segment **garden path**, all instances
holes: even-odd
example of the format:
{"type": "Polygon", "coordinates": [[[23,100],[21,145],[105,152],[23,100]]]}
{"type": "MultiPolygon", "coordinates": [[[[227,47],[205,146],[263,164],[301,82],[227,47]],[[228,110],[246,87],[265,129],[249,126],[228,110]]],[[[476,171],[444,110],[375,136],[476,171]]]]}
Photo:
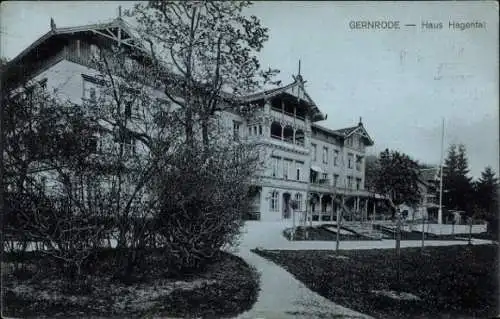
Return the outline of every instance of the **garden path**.
{"type": "MultiPolygon", "coordinates": [[[[312,291],[281,267],[251,252],[251,249],[258,248],[272,250],[334,250],[336,242],[327,241],[313,241],[289,242],[282,234],[283,229],[290,226],[281,222],[246,222],[239,244],[229,250],[242,258],[249,264],[257,269],[261,276],[261,289],[257,301],[251,310],[236,317],[240,319],[302,318],[372,318],[334,303],[312,291]]],[[[344,241],[340,243],[340,249],[374,249],[395,248],[395,240],[379,240],[377,241],[344,241]]],[[[467,241],[425,241],[426,246],[435,246],[467,244],[467,241]]],[[[417,247],[421,246],[421,241],[401,241],[401,247],[417,247]]],[[[485,240],[473,240],[473,244],[486,244],[492,242],[485,240]]]]}

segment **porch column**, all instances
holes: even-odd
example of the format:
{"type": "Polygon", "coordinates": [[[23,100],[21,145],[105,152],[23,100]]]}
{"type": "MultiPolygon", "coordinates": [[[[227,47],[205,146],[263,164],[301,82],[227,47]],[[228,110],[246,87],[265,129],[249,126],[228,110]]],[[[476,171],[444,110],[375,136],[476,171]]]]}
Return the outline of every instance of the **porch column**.
{"type": "Polygon", "coordinates": [[[360,198],[358,195],[356,198],[356,215],[361,215],[360,212],[360,198]]]}
{"type": "Polygon", "coordinates": [[[322,221],[323,213],[323,200],[322,200],[324,195],[323,194],[319,194],[319,205],[320,211],[318,213],[318,221],[322,221]]]}
{"type": "Polygon", "coordinates": [[[334,195],[331,195],[331,213],[330,219],[331,223],[333,221],[334,209],[334,195]]]}
{"type": "Polygon", "coordinates": [[[293,131],[293,143],[295,146],[296,142],[296,132],[297,130],[294,126],[293,131]]]}
{"type": "Polygon", "coordinates": [[[283,142],[284,138],[284,127],[281,123],[281,139],[283,142]]]}

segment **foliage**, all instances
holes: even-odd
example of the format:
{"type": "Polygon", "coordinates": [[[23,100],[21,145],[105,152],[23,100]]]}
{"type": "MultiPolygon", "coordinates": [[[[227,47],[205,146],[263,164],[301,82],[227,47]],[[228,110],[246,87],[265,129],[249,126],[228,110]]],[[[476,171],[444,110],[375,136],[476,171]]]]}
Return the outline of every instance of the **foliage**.
{"type": "Polygon", "coordinates": [[[379,158],[375,155],[367,155],[365,161],[365,187],[369,190],[375,190],[376,188],[376,181],[380,172],[380,167],[378,159],[379,158]]]}
{"type": "Polygon", "coordinates": [[[68,197],[57,195],[58,191],[47,185],[52,178],[64,180],[67,176],[47,173],[53,163],[57,162],[60,167],[71,168],[75,171],[81,171],[84,159],[91,154],[92,146],[88,143],[91,133],[94,129],[90,122],[86,120],[80,110],[49,95],[42,84],[34,82],[29,82],[14,91],[3,91],[4,132],[3,153],[5,168],[4,176],[5,194],[5,233],[10,240],[15,240],[18,245],[11,245],[11,249],[21,249],[21,254],[27,249],[29,244],[44,247],[42,252],[53,257],[53,262],[59,265],[64,272],[72,276],[79,275],[83,264],[90,255],[95,244],[102,240],[103,226],[89,224],[88,220],[93,217],[91,212],[74,205],[77,194],[74,188],[58,190],[63,192],[67,191],[68,197]],[[51,192],[56,196],[47,196],[51,192]]]}
{"type": "Polygon", "coordinates": [[[471,211],[473,204],[473,195],[472,178],[468,176],[469,171],[468,162],[466,155],[466,150],[464,145],[458,145],[452,144],[449,148],[447,157],[445,160],[443,172],[443,205],[449,209],[471,211]]]}
{"type": "Polygon", "coordinates": [[[496,174],[490,166],[487,166],[481,174],[481,178],[475,183],[476,199],[479,207],[485,211],[487,216],[492,217],[497,215],[498,209],[498,180],[496,174]]]}
{"type": "Polygon", "coordinates": [[[485,219],[488,223],[488,231],[494,234],[498,234],[498,224],[499,220],[498,215],[499,205],[498,180],[495,173],[492,168],[488,166],[481,173],[481,177],[474,185],[475,201],[479,209],[479,213],[477,217],[485,219]]]}
{"type": "Polygon", "coordinates": [[[165,252],[174,257],[175,264],[171,266],[181,271],[195,270],[201,266],[227,244],[231,244],[239,233],[242,216],[247,212],[250,199],[248,191],[252,182],[251,178],[258,167],[258,159],[253,153],[252,148],[245,145],[237,144],[212,149],[208,159],[201,153],[201,145],[197,151],[190,148],[178,153],[176,159],[170,163],[171,167],[158,177],[158,183],[155,187],[158,193],[159,211],[156,222],[165,241],[165,252]]]}
{"type": "Polygon", "coordinates": [[[161,73],[161,80],[165,93],[174,104],[183,110],[181,119],[184,125],[187,144],[192,145],[196,134],[193,129],[195,118],[199,117],[203,141],[206,146],[210,138],[208,128],[210,120],[216,112],[234,107],[238,96],[252,92],[269,82],[276,70],[261,70],[257,55],[268,38],[268,29],[261,26],[259,19],[254,16],[246,17],[242,11],[251,4],[246,1],[231,2],[227,1],[150,1],[145,4],[137,4],[129,14],[137,20],[139,33],[150,45],[156,64],[160,64],[160,60],[168,64],[168,72],[161,73]]]}
{"type": "Polygon", "coordinates": [[[418,164],[407,155],[394,150],[390,152],[387,148],[385,151],[381,152],[378,160],[380,167],[380,172],[376,178],[375,183],[376,190],[380,193],[388,196],[396,206],[403,203],[412,204],[417,204],[420,200],[420,191],[418,185],[418,180],[419,176],[418,169],[418,164]]]}
{"type": "Polygon", "coordinates": [[[254,181],[259,159],[254,145],[234,143],[229,137],[220,112],[235,108],[241,102],[240,95],[256,89],[269,80],[275,70],[261,71],[256,55],[269,36],[257,18],[244,16],[241,11],[250,4],[243,2],[158,2],[137,5],[132,13],[139,24],[139,31],[151,45],[148,53],[123,45],[100,43],[98,53],[93,58],[93,75],[86,75],[83,103],[75,105],[49,95],[40,82],[41,90],[26,86],[9,101],[6,131],[9,186],[12,190],[9,205],[12,236],[27,242],[37,241],[49,249],[43,251],[53,260],[63,260],[55,265],[83,278],[95,271],[92,266],[96,250],[116,244],[117,264],[110,270],[120,279],[128,280],[145,265],[144,253],[147,249],[160,246],[170,258],[167,266],[180,272],[200,268],[238,236],[241,217],[248,207],[248,189],[254,181]]]}

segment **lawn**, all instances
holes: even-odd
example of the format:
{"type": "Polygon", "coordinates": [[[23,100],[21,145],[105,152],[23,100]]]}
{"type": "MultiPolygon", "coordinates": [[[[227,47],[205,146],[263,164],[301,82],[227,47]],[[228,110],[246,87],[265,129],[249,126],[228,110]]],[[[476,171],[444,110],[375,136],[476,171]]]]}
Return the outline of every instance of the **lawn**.
{"type": "Polygon", "coordinates": [[[489,318],[498,315],[498,245],[484,245],[478,246],[458,245],[443,247],[426,247],[424,256],[419,248],[405,248],[401,250],[401,265],[402,273],[400,291],[416,295],[421,300],[400,300],[381,295],[375,292],[396,290],[395,249],[362,250],[340,251],[341,255],[348,258],[335,258],[335,251],[271,251],[257,250],[253,252],[280,265],[311,289],[328,299],[341,305],[378,318],[489,318]]]}
{"type": "Polygon", "coordinates": [[[160,254],[154,254],[148,262],[148,271],[141,274],[140,278],[126,284],[111,277],[112,272],[104,267],[81,286],[68,286],[68,280],[62,280],[60,274],[53,269],[44,268],[39,256],[33,254],[26,259],[20,270],[14,270],[13,263],[7,258],[3,265],[6,288],[3,295],[5,308],[4,314],[8,316],[27,318],[53,317],[68,318],[95,317],[132,318],[158,316],[162,317],[205,318],[229,318],[250,309],[257,298],[259,287],[258,273],[240,258],[226,253],[222,253],[201,271],[196,273],[173,276],[164,272],[164,261],[160,254]]]}

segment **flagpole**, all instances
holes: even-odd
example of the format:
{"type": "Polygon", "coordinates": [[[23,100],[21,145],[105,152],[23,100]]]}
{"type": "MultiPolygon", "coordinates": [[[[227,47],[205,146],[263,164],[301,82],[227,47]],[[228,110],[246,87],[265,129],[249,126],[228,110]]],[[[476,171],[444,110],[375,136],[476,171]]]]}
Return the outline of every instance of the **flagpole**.
{"type": "Polygon", "coordinates": [[[442,204],[443,184],[443,158],[444,138],[444,117],[442,120],[442,129],[441,144],[441,148],[440,169],[440,189],[439,194],[440,192],[439,201],[438,220],[438,224],[442,224],[442,204]]]}

